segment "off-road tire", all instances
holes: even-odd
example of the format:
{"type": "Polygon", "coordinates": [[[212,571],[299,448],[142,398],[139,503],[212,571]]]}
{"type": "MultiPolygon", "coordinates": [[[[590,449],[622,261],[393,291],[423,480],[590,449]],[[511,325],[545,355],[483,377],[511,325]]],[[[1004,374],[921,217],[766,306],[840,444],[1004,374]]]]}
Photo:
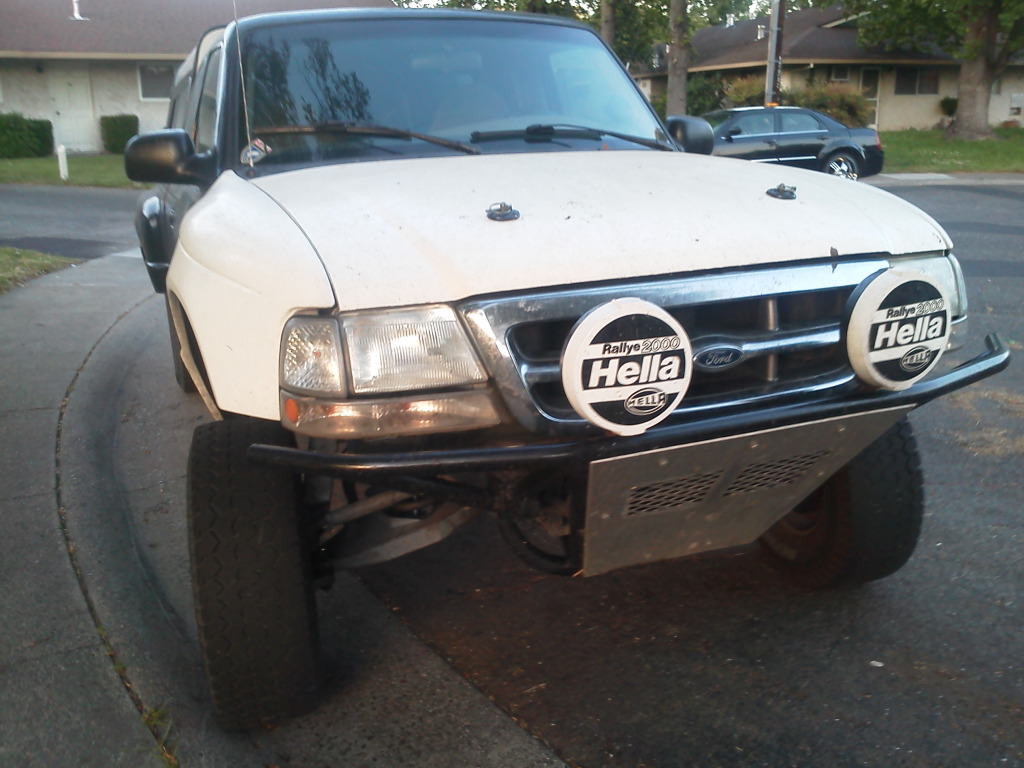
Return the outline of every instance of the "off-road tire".
{"type": "Polygon", "coordinates": [[[318,703],[322,683],[316,614],[311,575],[308,537],[300,515],[299,494],[294,476],[248,462],[245,453],[253,442],[292,446],[291,436],[277,424],[243,417],[201,425],[194,432],[188,467],[188,525],[192,583],[201,652],[216,717],[223,729],[244,731],[267,726],[311,710],[318,703]]]}
{"type": "Polygon", "coordinates": [[[762,548],[771,562],[783,571],[790,580],[800,586],[811,588],[849,587],[886,577],[903,566],[914,551],[920,532],[924,507],[923,479],[915,441],[910,423],[904,418],[880,437],[794,510],[761,537],[762,548]]]}

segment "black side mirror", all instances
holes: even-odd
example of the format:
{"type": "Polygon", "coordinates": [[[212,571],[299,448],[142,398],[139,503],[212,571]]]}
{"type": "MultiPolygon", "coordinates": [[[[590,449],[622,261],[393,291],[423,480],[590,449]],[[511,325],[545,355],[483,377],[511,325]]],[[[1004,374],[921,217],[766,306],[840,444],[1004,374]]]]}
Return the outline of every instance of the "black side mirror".
{"type": "Polygon", "coordinates": [[[665,122],[669,133],[678,146],[688,153],[711,154],[714,147],[714,132],[709,122],[703,118],[691,116],[669,116],[665,122]]]}
{"type": "Polygon", "coordinates": [[[167,129],[135,136],[127,143],[125,151],[125,171],[129,179],[141,182],[191,184],[205,186],[212,182],[215,171],[215,161],[213,153],[197,154],[191,136],[183,129],[167,129]]]}

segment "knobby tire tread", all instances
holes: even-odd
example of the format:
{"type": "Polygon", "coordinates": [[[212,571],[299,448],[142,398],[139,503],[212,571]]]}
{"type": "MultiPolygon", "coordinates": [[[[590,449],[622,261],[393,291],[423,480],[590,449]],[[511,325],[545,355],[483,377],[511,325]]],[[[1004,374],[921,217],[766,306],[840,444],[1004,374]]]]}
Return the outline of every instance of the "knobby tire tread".
{"type": "Polygon", "coordinates": [[[851,587],[886,577],[900,569],[911,558],[920,534],[924,508],[923,476],[915,440],[910,422],[904,417],[828,481],[831,487],[824,495],[821,525],[826,528],[814,541],[813,549],[800,550],[799,539],[789,538],[787,547],[797,550],[798,557],[787,556],[771,541],[774,529],[762,538],[763,549],[771,562],[798,586],[815,589],[851,587]]]}

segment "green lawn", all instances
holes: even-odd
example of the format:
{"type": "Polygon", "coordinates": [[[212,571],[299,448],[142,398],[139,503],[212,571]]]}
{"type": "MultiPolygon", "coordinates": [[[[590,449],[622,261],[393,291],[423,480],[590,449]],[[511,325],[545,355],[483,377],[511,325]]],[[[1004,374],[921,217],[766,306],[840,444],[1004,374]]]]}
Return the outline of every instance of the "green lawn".
{"type": "Polygon", "coordinates": [[[32,279],[77,263],[73,260],[61,257],[53,256],[35,251],[0,246],[0,294],[5,292],[32,279]]]}
{"type": "Polygon", "coordinates": [[[996,139],[975,142],[947,139],[941,131],[917,131],[883,132],[881,136],[885,155],[884,172],[892,173],[921,172],[937,172],[941,173],[972,172],[979,173],[1024,172],[1024,128],[998,128],[996,139]]]}
{"type": "Polygon", "coordinates": [[[17,183],[98,187],[122,187],[127,188],[140,187],[126,178],[124,171],[124,159],[122,155],[102,154],[98,155],[68,155],[68,182],[62,182],[59,177],[57,157],[13,159],[0,159],[0,183],[17,183]]]}

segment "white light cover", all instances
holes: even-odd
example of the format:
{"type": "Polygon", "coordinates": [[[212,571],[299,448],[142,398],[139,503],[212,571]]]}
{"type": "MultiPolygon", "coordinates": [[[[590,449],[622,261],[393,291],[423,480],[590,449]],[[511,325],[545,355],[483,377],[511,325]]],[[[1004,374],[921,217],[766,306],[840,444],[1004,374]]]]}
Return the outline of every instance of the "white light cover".
{"type": "Polygon", "coordinates": [[[293,390],[314,393],[344,394],[338,326],[334,318],[306,317],[294,317],[286,325],[283,339],[281,357],[281,378],[283,387],[293,390]]]}
{"type": "Polygon", "coordinates": [[[452,309],[444,304],[412,309],[351,315],[343,318],[343,323],[351,373],[353,392],[357,394],[389,393],[451,387],[483,382],[486,377],[452,309]]]}

